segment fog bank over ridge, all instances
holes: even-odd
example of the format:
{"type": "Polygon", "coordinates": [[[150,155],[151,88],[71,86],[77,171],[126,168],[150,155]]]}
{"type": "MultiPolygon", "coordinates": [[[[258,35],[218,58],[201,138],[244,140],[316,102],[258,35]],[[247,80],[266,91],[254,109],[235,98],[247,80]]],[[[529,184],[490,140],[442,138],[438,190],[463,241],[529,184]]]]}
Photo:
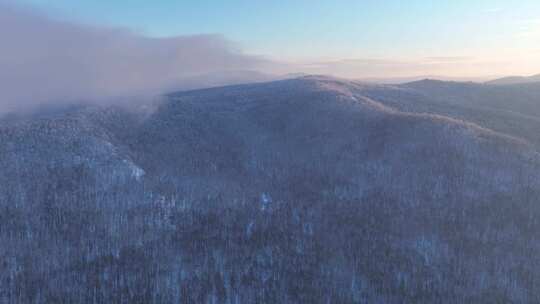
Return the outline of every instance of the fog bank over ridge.
{"type": "Polygon", "coordinates": [[[240,69],[255,69],[265,63],[265,59],[244,54],[232,43],[220,35],[213,34],[164,38],[149,38],[129,30],[88,26],[53,20],[29,9],[25,9],[0,1],[0,67],[0,112],[4,112],[41,104],[111,99],[111,97],[160,92],[176,88],[182,79],[196,77],[202,75],[240,69]]]}

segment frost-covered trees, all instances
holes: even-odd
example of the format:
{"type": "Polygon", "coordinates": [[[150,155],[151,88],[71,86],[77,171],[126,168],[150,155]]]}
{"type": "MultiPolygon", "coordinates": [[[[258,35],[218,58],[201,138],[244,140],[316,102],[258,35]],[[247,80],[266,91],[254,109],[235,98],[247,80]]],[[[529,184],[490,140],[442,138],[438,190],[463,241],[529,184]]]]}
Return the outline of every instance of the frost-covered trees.
{"type": "MultiPolygon", "coordinates": [[[[461,108],[417,95],[404,87],[367,87],[330,79],[310,78],[280,82],[172,94],[153,114],[139,115],[120,109],[85,109],[55,117],[6,123],[0,127],[0,303],[452,303],[537,302],[540,298],[537,283],[540,279],[539,242],[536,231],[540,231],[539,178],[540,159],[529,134],[495,132],[486,128],[500,121],[483,111],[486,124],[479,120],[464,123],[461,108]],[[397,97],[404,99],[402,107],[397,105],[397,97]]],[[[515,123],[524,127],[529,121],[515,123]]]]}

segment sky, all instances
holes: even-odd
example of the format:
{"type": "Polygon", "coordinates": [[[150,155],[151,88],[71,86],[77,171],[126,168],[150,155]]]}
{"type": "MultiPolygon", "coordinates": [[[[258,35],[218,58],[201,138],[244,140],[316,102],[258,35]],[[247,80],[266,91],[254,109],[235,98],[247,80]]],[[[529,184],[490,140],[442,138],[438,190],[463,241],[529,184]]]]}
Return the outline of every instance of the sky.
{"type": "Polygon", "coordinates": [[[358,79],[396,79],[421,76],[444,76],[453,79],[486,79],[512,75],[530,75],[540,73],[540,0],[308,0],[266,1],[244,0],[211,1],[207,0],[114,0],[0,0],[0,79],[3,83],[0,98],[19,104],[22,100],[51,99],[72,99],[79,96],[115,96],[137,91],[157,91],[173,87],[189,77],[234,70],[250,70],[276,75],[291,73],[323,74],[358,79]],[[30,84],[36,88],[31,91],[23,89],[30,84]]]}
{"type": "MultiPolygon", "coordinates": [[[[477,72],[462,69],[463,76],[478,76],[533,73],[540,70],[538,59],[532,64],[509,58],[514,56],[533,60],[540,53],[540,0],[454,0],[450,1],[428,0],[334,0],[330,1],[314,0],[261,1],[245,0],[212,1],[164,0],[159,1],[131,0],[102,1],[90,0],[21,0],[17,1],[38,7],[56,17],[84,23],[129,28],[150,36],[159,37],[200,34],[220,34],[236,43],[247,53],[261,55],[278,60],[295,63],[316,63],[333,64],[339,73],[344,73],[341,60],[383,60],[389,63],[434,64],[434,61],[452,61],[451,65],[465,61],[475,63],[477,72]],[[493,67],[493,71],[488,73],[487,67],[493,67]]],[[[408,66],[391,76],[413,75],[415,71],[407,72],[408,66]]],[[[357,75],[367,77],[382,77],[386,74],[373,71],[373,75],[357,75]]],[[[458,75],[460,70],[449,69],[447,75],[458,75]]],[[[432,66],[433,72],[445,73],[444,69],[432,66]]]]}

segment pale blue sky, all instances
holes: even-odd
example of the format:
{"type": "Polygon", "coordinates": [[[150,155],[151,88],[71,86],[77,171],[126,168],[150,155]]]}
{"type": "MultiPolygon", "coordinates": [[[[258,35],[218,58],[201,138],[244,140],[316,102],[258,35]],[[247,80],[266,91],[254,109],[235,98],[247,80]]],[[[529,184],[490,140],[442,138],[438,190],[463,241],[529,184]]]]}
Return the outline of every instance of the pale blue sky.
{"type": "MultiPolygon", "coordinates": [[[[25,3],[43,10],[53,17],[91,24],[129,28],[155,37],[209,33],[218,33],[235,42],[247,53],[264,55],[268,57],[291,62],[332,62],[344,59],[371,59],[392,60],[410,64],[423,64],[427,61],[449,61],[448,68],[456,66],[455,61],[472,63],[480,75],[479,65],[493,68],[496,63],[502,66],[491,74],[529,73],[540,66],[540,6],[540,0],[331,0],[298,0],[276,1],[237,0],[219,1],[155,0],[108,1],[88,0],[18,0],[17,3],[25,3]]],[[[461,67],[459,71],[450,71],[445,74],[474,74],[461,67]]],[[[439,66],[433,73],[444,72],[447,67],[439,66]]],[[[425,72],[419,69],[408,74],[425,72]]]]}

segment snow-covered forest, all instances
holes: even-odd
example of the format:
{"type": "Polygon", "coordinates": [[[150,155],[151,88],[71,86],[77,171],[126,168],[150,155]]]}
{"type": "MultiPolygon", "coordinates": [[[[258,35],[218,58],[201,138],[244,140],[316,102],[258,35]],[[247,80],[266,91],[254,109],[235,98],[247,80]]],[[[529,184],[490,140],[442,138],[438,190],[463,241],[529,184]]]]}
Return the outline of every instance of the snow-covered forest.
{"type": "Polygon", "coordinates": [[[140,108],[85,106],[51,110],[45,114],[4,117],[0,123],[0,303],[529,303],[540,302],[540,205],[540,86],[534,84],[500,86],[480,84],[423,81],[401,85],[371,85],[320,77],[304,77],[298,79],[175,93],[140,108]]]}

